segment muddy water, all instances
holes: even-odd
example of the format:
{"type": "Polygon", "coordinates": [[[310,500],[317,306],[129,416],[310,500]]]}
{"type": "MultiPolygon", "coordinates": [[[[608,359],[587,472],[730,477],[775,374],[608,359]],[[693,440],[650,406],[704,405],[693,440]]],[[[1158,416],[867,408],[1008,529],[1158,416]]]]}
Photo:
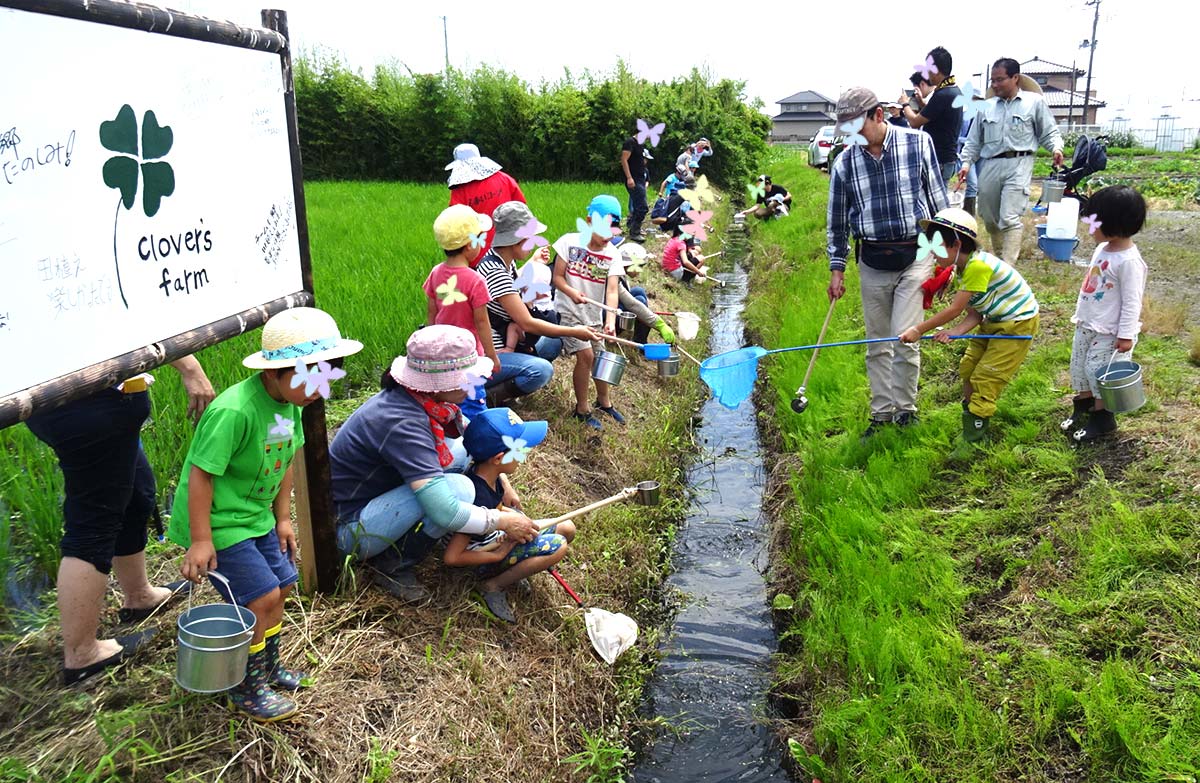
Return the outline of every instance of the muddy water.
{"type": "MultiPolygon", "coordinates": [[[[631,778],[638,783],[689,783],[727,781],[764,783],[789,780],[781,765],[784,751],[761,721],[768,711],[765,695],[769,682],[769,664],[776,642],[765,591],[767,525],[760,512],[764,475],[752,399],[731,412],[710,399],[704,406],[698,436],[702,449],[688,475],[695,500],[676,537],[670,586],[683,594],[685,602],[661,648],[662,659],[649,688],[647,712],[667,720],[678,732],[663,732],[645,752],[631,778]]],[[[748,278],[739,266],[734,272],[718,275],[727,285],[716,290],[712,316],[711,354],[743,347],[742,309],[748,278]]]]}

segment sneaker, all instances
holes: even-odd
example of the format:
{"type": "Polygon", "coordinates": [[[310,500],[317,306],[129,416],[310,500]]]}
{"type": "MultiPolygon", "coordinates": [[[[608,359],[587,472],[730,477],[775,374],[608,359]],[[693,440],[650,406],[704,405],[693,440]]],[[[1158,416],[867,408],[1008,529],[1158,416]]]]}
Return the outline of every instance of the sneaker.
{"type": "Polygon", "coordinates": [[[595,410],[601,411],[613,418],[616,423],[624,425],[626,422],[625,417],[612,405],[606,407],[602,406],[597,402],[594,406],[595,410]]]}
{"type": "Polygon", "coordinates": [[[872,419],[866,429],[860,437],[860,440],[866,440],[877,434],[892,424],[892,420],[886,420],[872,419]]]}
{"type": "Polygon", "coordinates": [[[639,243],[645,242],[647,237],[643,233],[639,232],[638,233],[627,236],[628,241],[639,243]]]}
{"type": "Polygon", "coordinates": [[[572,415],[575,420],[582,422],[588,427],[597,430],[601,430],[603,425],[591,412],[585,414],[575,411],[572,415]]]}
{"type": "Polygon", "coordinates": [[[484,609],[485,613],[494,618],[512,624],[516,624],[516,617],[509,606],[505,592],[501,591],[488,591],[474,590],[471,594],[473,599],[484,609]]]}
{"type": "Polygon", "coordinates": [[[894,424],[901,427],[905,427],[915,425],[919,423],[919,417],[915,411],[903,411],[896,414],[892,420],[894,424]]]}

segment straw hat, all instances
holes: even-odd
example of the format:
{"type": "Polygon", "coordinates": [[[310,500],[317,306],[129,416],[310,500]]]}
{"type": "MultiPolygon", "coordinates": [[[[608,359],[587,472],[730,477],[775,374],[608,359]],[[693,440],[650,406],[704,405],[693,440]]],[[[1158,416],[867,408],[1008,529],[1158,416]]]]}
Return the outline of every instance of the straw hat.
{"type": "Polygon", "coordinates": [[[926,230],[930,226],[935,226],[948,228],[974,240],[978,240],[978,227],[975,218],[968,212],[960,208],[953,207],[940,210],[933,218],[919,220],[922,230],[926,230]]]}
{"type": "MultiPolygon", "coordinates": [[[[1042,95],[1043,91],[1040,85],[1031,77],[1024,73],[1018,75],[1018,88],[1023,91],[1036,93],[1042,95]]],[[[995,96],[995,91],[990,85],[985,94],[985,98],[989,99],[995,96]]]]}
{"type": "Polygon", "coordinates": [[[477,354],[475,334],[460,327],[443,324],[424,327],[413,333],[407,341],[407,356],[397,356],[389,370],[391,376],[400,385],[416,391],[434,393],[464,388],[468,382],[468,375],[487,377],[492,372],[493,364],[489,358],[477,354]]]}
{"type": "Polygon", "coordinates": [[[471,182],[485,179],[501,170],[502,166],[491,159],[480,155],[479,149],[475,144],[465,143],[457,146],[454,151],[454,160],[445,166],[445,170],[452,171],[446,183],[449,187],[453,187],[471,182]]]}
{"type": "Polygon", "coordinates": [[[263,328],[261,339],[261,350],[243,358],[243,366],[254,369],[270,369],[294,367],[298,358],[309,364],[352,355],[362,350],[362,342],[343,338],[333,318],[322,310],[306,307],[298,307],[278,313],[270,318],[263,328]]]}

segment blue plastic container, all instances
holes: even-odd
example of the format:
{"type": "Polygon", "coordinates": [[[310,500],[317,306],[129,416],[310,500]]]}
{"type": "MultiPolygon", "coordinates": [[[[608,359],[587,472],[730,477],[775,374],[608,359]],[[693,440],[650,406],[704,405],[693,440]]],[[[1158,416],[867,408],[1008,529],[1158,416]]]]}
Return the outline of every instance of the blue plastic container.
{"type": "Polygon", "coordinates": [[[1038,236],[1038,246],[1048,257],[1057,262],[1070,262],[1074,250],[1079,242],[1078,238],[1057,239],[1046,236],[1038,236]]]}
{"type": "Polygon", "coordinates": [[[1046,235],[1047,231],[1047,224],[1037,224],[1036,226],[1037,236],[1039,240],[1046,235]]]}

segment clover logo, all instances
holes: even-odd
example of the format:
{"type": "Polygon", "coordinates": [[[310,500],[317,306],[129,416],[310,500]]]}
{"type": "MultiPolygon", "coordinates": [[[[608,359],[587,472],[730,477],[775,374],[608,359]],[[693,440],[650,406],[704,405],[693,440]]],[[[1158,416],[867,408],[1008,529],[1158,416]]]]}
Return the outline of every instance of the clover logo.
{"type": "Polygon", "coordinates": [[[143,182],[143,209],[146,217],[153,217],[160,208],[162,198],[173,194],[175,186],[174,172],[169,163],[158,161],[170,151],[173,141],[173,132],[169,126],[160,126],[153,111],[146,111],[143,116],[139,151],[139,135],[135,114],[130,105],[126,104],[121,107],[114,120],[101,123],[99,132],[101,144],[111,152],[122,153],[108,159],[103,165],[103,179],[106,185],[120,191],[125,209],[132,209],[138,191],[139,171],[143,182]]]}

